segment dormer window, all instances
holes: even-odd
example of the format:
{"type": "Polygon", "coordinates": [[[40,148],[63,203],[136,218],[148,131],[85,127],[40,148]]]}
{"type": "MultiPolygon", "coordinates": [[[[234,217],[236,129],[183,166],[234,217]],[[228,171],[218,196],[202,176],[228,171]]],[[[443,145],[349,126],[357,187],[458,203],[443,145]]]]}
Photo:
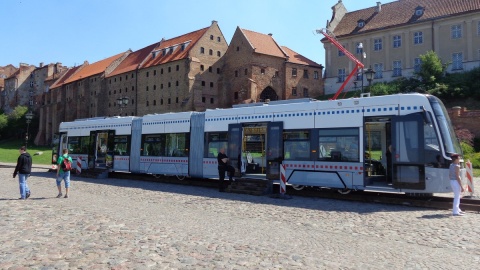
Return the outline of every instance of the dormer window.
{"type": "Polygon", "coordinates": [[[365,25],[365,21],[364,20],[360,20],[357,22],[357,26],[360,28],[363,28],[365,25]]]}
{"type": "Polygon", "coordinates": [[[422,16],[424,12],[424,7],[418,6],[415,10],[415,16],[422,16]]]}

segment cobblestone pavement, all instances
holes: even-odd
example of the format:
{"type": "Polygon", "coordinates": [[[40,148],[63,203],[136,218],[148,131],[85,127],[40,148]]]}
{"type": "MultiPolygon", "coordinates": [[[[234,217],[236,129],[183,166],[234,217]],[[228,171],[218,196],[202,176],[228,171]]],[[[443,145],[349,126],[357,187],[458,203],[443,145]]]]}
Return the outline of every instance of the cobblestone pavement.
{"type": "Polygon", "coordinates": [[[84,179],[73,176],[70,199],[56,198],[57,192],[53,173],[48,173],[46,169],[36,167],[28,181],[33,194],[29,200],[19,200],[18,180],[12,178],[13,168],[0,168],[1,189],[0,194],[0,269],[455,269],[474,269],[480,264],[480,215],[471,212],[462,217],[452,217],[450,211],[299,197],[286,200],[260,196],[220,193],[216,189],[117,179],[84,179]]]}

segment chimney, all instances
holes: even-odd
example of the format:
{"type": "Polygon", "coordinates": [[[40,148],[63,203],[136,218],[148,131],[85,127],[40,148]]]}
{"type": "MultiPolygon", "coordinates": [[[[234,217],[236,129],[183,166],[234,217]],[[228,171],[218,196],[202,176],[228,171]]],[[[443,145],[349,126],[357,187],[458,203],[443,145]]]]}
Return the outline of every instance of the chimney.
{"type": "Polygon", "coordinates": [[[376,2],[377,5],[375,11],[377,13],[379,13],[381,10],[382,5],[381,2],[376,2]]]}
{"type": "Polygon", "coordinates": [[[273,36],[273,34],[271,33],[267,34],[270,36],[273,36]]]}
{"type": "Polygon", "coordinates": [[[43,68],[44,63],[42,62],[41,61],[39,65],[41,69],[42,66],[43,68]]]}

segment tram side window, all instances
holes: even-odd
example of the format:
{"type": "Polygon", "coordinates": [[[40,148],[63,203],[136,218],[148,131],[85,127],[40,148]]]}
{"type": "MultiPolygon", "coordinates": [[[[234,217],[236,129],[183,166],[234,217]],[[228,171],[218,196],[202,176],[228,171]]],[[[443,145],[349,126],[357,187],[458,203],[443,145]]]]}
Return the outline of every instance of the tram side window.
{"type": "Polygon", "coordinates": [[[83,137],[77,136],[73,136],[75,137],[69,137],[68,140],[68,144],[69,154],[85,154],[88,152],[89,138],[88,136],[83,137]]]}
{"type": "Polygon", "coordinates": [[[124,156],[128,156],[129,154],[129,149],[130,149],[128,141],[129,141],[128,136],[115,136],[114,141],[114,153],[115,155],[124,156]]]}
{"type": "Polygon", "coordinates": [[[205,140],[205,146],[206,144],[205,150],[204,157],[213,158],[217,157],[218,153],[221,148],[227,149],[228,143],[228,139],[227,132],[213,132],[211,133],[206,133],[205,140]]]}
{"type": "Polygon", "coordinates": [[[166,156],[179,157],[187,157],[189,152],[189,134],[187,133],[174,133],[170,134],[161,134],[166,136],[166,145],[165,150],[166,156]]]}
{"type": "Polygon", "coordinates": [[[425,153],[425,164],[435,167],[439,168],[448,166],[445,161],[442,155],[440,150],[440,146],[437,134],[433,126],[431,125],[424,125],[425,153]]]}
{"type": "Polygon", "coordinates": [[[287,160],[306,160],[310,159],[310,134],[309,130],[289,130],[283,132],[284,142],[284,158],[287,160]]]}
{"type": "Polygon", "coordinates": [[[319,140],[318,159],[325,161],[337,161],[359,162],[359,128],[339,128],[337,129],[319,129],[319,140]]]}
{"type": "Polygon", "coordinates": [[[165,156],[165,136],[161,136],[164,134],[156,134],[152,135],[143,135],[142,138],[142,144],[141,155],[144,156],[165,156]]]}

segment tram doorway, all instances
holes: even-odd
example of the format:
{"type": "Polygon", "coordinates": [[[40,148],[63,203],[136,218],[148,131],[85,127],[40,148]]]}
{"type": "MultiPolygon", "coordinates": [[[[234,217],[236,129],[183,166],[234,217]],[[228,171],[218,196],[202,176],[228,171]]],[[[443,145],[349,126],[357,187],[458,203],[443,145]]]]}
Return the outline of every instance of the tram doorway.
{"type": "Polygon", "coordinates": [[[91,169],[99,168],[104,169],[113,167],[114,144],[115,130],[103,130],[101,131],[90,131],[90,145],[88,153],[88,168],[91,169]]]}
{"type": "Polygon", "coordinates": [[[234,166],[238,172],[249,177],[273,179],[279,179],[281,161],[283,153],[283,144],[282,139],[283,123],[279,122],[269,122],[267,123],[253,123],[233,124],[229,125],[229,142],[228,153],[231,162],[230,165],[234,166]]]}

